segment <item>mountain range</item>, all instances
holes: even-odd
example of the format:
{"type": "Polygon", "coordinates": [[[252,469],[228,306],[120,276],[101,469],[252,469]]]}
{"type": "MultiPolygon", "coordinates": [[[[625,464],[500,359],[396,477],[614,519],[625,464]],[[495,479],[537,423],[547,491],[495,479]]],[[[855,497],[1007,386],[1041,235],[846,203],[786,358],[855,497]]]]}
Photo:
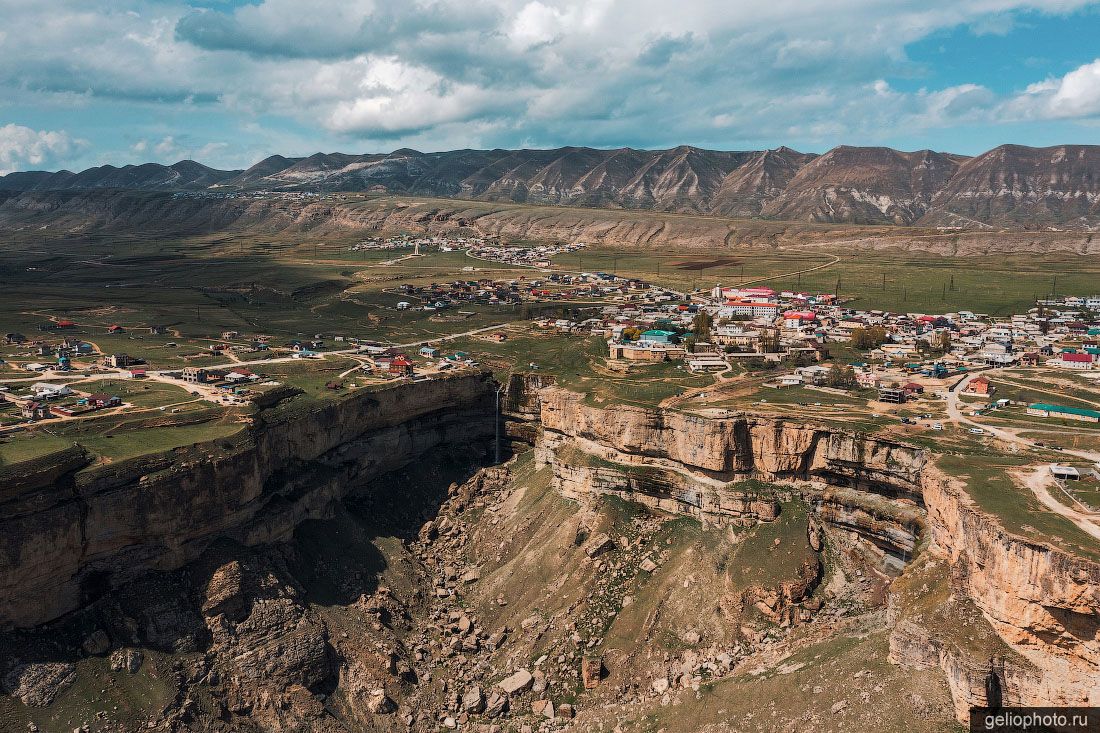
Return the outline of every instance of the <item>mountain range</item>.
{"type": "Polygon", "coordinates": [[[974,157],[930,151],[905,152],[883,147],[837,147],[823,154],[802,153],[785,147],[761,151],[715,151],[686,146],[665,150],[562,148],[550,150],[462,150],[428,153],[403,148],[388,154],[317,154],[301,159],[274,155],[245,170],[219,170],[194,162],[95,167],[81,172],[17,172],[0,177],[0,192],[114,189],[228,192],[243,190],[370,191],[488,201],[631,209],[823,223],[886,224],[966,228],[1091,229],[1100,225],[1100,146],[1064,145],[1044,148],[1004,145],[974,157]]]}

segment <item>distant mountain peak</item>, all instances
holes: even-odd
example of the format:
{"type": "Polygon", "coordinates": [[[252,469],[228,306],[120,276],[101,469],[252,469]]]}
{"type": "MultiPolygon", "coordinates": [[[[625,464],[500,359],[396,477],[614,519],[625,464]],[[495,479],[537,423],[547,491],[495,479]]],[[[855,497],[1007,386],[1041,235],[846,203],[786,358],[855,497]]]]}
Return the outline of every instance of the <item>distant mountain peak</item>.
{"type": "Polygon", "coordinates": [[[1062,145],[1040,148],[1007,144],[973,157],[924,149],[908,152],[881,146],[838,146],[823,154],[803,153],[786,146],[756,151],[716,151],[685,145],[663,150],[611,149],[571,146],[556,149],[494,150],[469,149],[427,153],[404,147],[385,154],[314,153],[307,157],[268,156],[245,171],[219,171],[192,160],[181,160],[169,166],[153,163],[121,166],[103,165],[78,172],[19,172],[0,177],[0,189],[7,192],[114,188],[154,191],[260,189],[388,190],[394,193],[552,204],[629,208],[808,221],[965,227],[1014,226],[1100,227],[1100,146],[1062,145]]]}

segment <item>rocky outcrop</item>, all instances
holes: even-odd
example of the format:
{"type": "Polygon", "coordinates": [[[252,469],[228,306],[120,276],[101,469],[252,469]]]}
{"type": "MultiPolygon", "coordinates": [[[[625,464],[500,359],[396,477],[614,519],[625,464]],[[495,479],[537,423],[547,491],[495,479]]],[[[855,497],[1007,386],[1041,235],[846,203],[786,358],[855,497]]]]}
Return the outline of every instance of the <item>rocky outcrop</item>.
{"type": "MultiPolygon", "coordinates": [[[[1006,685],[1005,703],[1016,705],[1100,705],[1100,563],[1007,533],[995,518],[978,509],[958,482],[929,470],[924,489],[934,553],[941,553],[951,562],[955,589],[970,598],[997,634],[1024,661],[1004,660],[1007,678],[1024,677],[1028,683],[1006,685]]],[[[972,676],[948,674],[959,683],[951,687],[957,703],[985,696],[972,676]]],[[[944,669],[959,668],[959,661],[948,661],[944,669]]]]}
{"type": "Polygon", "coordinates": [[[258,414],[257,424],[230,438],[79,470],[67,452],[65,471],[38,471],[52,480],[28,483],[21,492],[10,486],[0,494],[0,628],[32,626],[54,619],[151,570],[171,570],[195,559],[217,538],[228,538],[247,546],[284,541],[304,519],[322,516],[353,487],[404,465],[438,445],[467,446],[480,454],[493,434],[493,382],[489,374],[460,375],[356,393],[340,401],[290,404],[258,414]]]}
{"type": "Polygon", "coordinates": [[[884,439],[842,432],[783,419],[757,417],[740,413],[707,416],[664,410],[623,407],[606,410],[587,405],[583,395],[552,387],[540,391],[542,432],[539,442],[539,457],[549,463],[560,448],[570,445],[601,460],[626,465],[646,465],[680,473],[701,485],[714,486],[755,477],[763,480],[820,478],[829,482],[920,501],[920,472],[927,459],[925,451],[884,439]]]}
{"type": "Polygon", "coordinates": [[[977,509],[961,484],[938,473],[923,450],[882,439],[783,420],[740,414],[701,415],[626,407],[605,410],[585,404],[584,396],[552,387],[539,391],[542,425],[536,448],[539,461],[552,465],[557,489],[572,498],[610,494],[717,524],[749,524],[773,519],[779,496],[796,494],[813,506],[809,540],[816,551],[825,535],[837,549],[854,549],[890,578],[911,576],[907,564],[917,556],[944,566],[942,580],[921,582],[924,592],[944,585],[942,596],[916,611],[900,612],[904,606],[921,608],[918,602],[891,597],[895,612],[891,659],[896,663],[919,668],[940,667],[948,680],[960,721],[972,705],[984,704],[991,662],[1009,705],[1097,705],[1100,691],[1100,563],[1006,532],[995,518],[977,509]],[[759,493],[756,479],[780,484],[759,493]]]}

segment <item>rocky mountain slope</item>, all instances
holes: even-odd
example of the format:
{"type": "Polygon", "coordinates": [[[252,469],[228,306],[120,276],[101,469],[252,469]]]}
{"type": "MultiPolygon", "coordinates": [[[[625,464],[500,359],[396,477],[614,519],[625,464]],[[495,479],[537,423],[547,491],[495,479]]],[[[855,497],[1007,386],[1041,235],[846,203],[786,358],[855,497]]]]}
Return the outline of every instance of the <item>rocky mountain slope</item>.
{"type": "Polygon", "coordinates": [[[426,153],[402,148],[388,154],[319,153],[305,158],[270,157],[243,171],[218,171],[187,160],[172,165],[104,166],[77,173],[19,172],[0,177],[0,190],[13,192],[104,189],[196,191],[272,190],[375,191],[488,201],[633,209],[810,222],[909,225],[972,228],[1049,228],[1091,229],[1100,224],[1100,146],[1066,145],[1039,149],[1007,144],[973,158],[931,151],[903,152],[888,148],[840,146],[822,155],[802,153],[783,147],[774,150],[729,152],[682,146],[668,150],[600,149],[569,147],[550,150],[466,150],[426,153]]]}

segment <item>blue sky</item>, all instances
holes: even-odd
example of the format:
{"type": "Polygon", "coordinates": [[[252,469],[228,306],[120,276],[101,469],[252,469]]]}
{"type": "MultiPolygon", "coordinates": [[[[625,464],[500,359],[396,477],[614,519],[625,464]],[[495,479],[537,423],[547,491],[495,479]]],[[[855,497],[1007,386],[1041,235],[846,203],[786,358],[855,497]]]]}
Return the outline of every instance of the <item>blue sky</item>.
{"type": "Polygon", "coordinates": [[[217,167],[245,167],[272,153],[303,156],[317,151],[378,152],[404,147],[431,150],[476,147],[630,146],[652,148],[689,144],[726,150],[787,146],[818,153],[839,144],[929,148],[973,155],[1000,144],[1100,143],[1100,0],[792,0],[703,2],[688,0],[334,0],[328,2],[192,0],[0,0],[0,172],[192,158],[217,167]]]}

